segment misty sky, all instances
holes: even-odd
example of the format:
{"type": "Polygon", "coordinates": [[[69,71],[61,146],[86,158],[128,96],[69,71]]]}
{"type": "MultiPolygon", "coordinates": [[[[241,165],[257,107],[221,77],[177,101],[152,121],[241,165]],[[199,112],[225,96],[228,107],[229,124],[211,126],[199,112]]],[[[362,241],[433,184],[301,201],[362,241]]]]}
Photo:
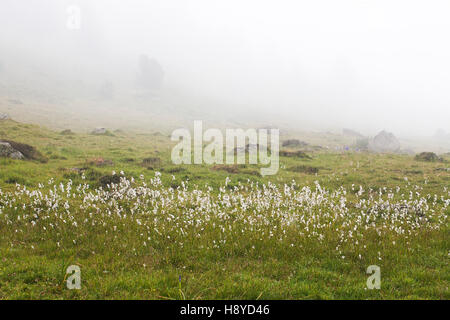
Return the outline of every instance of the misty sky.
{"type": "Polygon", "coordinates": [[[345,126],[368,132],[386,129],[394,132],[431,135],[440,127],[450,132],[450,1],[446,0],[316,0],[312,1],[162,0],[100,0],[78,1],[34,0],[1,0],[0,5],[0,60],[5,64],[13,58],[30,59],[35,63],[57,65],[72,78],[83,68],[102,74],[106,70],[119,79],[120,73],[136,67],[138,56],[143,53],[158,60],[166,72],[166,85],[254,110],[259,110],[292,120],[325,128],[345,126]],[[82,22],[80,30],[69,30],[66,26],[66,7],[71,4],[80,5],[82,22]]]}

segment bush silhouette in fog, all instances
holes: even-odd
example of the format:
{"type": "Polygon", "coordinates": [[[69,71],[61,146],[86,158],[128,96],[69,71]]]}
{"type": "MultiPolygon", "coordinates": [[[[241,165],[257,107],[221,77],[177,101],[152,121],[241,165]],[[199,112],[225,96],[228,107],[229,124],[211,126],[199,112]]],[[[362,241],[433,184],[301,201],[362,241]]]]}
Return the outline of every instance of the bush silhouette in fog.
{"type": "Polygon", "coordinates": [[[153,92],[158,90],[162,87],[164,75],[163,67],[154,59],[149,59],[147,55],[141,55],[139,58],[138,67],[139,69],[137,77],[137,82],[139,87],[145,91],[153,92]]]}

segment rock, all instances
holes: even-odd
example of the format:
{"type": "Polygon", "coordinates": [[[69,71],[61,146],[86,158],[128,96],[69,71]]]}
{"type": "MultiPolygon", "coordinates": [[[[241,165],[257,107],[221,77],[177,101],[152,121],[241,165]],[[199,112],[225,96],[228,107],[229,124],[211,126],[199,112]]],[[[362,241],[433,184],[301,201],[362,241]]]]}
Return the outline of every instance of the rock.
{"type": "Polygon", "coordinates": [[[8,99],[8,103],[9,102],[16,105],[21,105],[24,103],[20,100],[16,99],[8,99]]]}
{"type": "Polygon", "coordinates": [[[12,153],[11,152],[10,157],[11,159],[20,160],[24,159],[24,158],[23,154],[19,151],[16,151],[12,153]]]}
{"type": "Polygon", "coordinates": [[[228,153],[231,154],[235,154],[233,155],[241,154],[245,154],[246,150],[245,147],[236,147],[230,152],[228,153]]]}
{"type": "Polygon", "coordinates": [[[259,144],[247,144],[246,146],[246,150],[244,151],[249,152],[257,152],[259,147],[259,144]]]}
{"type": "Polygon", "coordinates": [[[415,157],[415,160],[419,161],[434,162],[442,162],[443,160],[443,159],[439,157],[439,156],[432,152],[423,152],[419,154],[418,153],[415,157]]]}
{"type": "Polygon", "coordinates": [[[23,159],[25,158],[23,154],[19,151],[13,148],[10,143],[0,141],[0,157],[8,157],[12,159],[23,159]]]}
{"type": "MultiPolygon", "coordinates": [[[[248,144],[244,147],[236,147],[228,154],[233,154],[235,155],[247,153],[258,153],[259,149],[259,144],[248,144]]],[[[265,147],[267,148],[267,151],[270,151],[270,148],[265,147]]]]}
{"type": "Polygon", "coordinates": [[[308,143],[301,141],[297,139],[291,139],[283,141],[282,146],[285,147],[303,147],[308,146],[308,143]]]}
{"type": "Polygon", "coordinates": [[[367,151],[368,149],[369,143],[369,139],[367,138],[360,138],[362,139],[357,139],[354,145],[355,150],[360,151],[367,151]]]}
{"type": "Polygon", "coordinates": [[[0,113],[0,120],[9,120],[11,119],[9,115],[5,113],[0,113]]]}
{"type": "Polygon", "coordinates": [[[0,140],[0,147],[4,151],[0,151],[0,156],[13,158],[14,159],[19,159],[36,160],[42,163],[45,163],[49,160],[41,154],[36,148],[27,144],[17,142],[9,140],[0,140]]]}
{"type": "Polygon", "coordinates": [[[356,138],[364,138],[364,136],[358,132],[350,129],[344,128],[342,132],[343,134],[343,135],[356,138]]]}
{"type": "Polygon", "coordinates": [[[69,129],[67,129],[62,131],[59,133],[62,135],[71,135],[75,134],[69,129]]]}
{"type": "Polygon", "coordinates": [[[400,149],[400,144],[396,137],[391,133],[386,131],[382,131],[372,139],[369,142],[368,149],[372,152],[398,152],[400,149]]]}
{"type": "Polygon", "coordinates": [[[91,132],[91,134],[96,135],[103,135],[107,133],[107,132],[106,128],[100,127],[96,128],[91,132]]]}

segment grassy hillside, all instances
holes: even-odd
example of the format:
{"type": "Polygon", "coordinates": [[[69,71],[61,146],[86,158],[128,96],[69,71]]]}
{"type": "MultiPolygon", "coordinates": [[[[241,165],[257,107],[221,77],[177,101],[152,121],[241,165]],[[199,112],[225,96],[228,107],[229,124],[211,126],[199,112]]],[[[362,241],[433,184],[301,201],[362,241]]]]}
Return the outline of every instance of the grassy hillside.
{"type": "Polygon", "coordinates": [[[326,149],[306,152],[311,157],[281,156],[279,174],[261,178],[258,166],[172,165],[170,158],[172,143],[166,133],[114,131],[102,136],[50,130],[34,125],[2,120],[0,124],[0,138],[33,145],[48,161],[0,159],[0,298],[57,298],[217,299],[287,299],[333,298],[344,299],[428,298],[448,299],[450,275],[448,264],[450,246],[447,216],[450,212],[450,182],[449,161],[432,163],[416,161],[413,156],[330,151],[326,149]],[[82,290],[68,290],[65,284],[66,268],[74,264],[80,266],[82,273],[82,290]],[[381,290],[366,290],[366,270],[369,265],[381,266],[381,290]]]}

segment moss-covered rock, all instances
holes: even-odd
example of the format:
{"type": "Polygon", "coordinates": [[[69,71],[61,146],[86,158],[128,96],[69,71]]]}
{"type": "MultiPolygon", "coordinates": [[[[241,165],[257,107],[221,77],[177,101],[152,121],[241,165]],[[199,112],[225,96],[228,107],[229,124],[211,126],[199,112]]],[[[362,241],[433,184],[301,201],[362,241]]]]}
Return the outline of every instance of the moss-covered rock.
{"type": "Polygon", "coordinates": [[[439,156],[432,152],[423,152],[419,154],[418,153],[415,157],[415,160],[419,161],[434,162],[442,162],[442,158],[439,157],[439,156]]]}

